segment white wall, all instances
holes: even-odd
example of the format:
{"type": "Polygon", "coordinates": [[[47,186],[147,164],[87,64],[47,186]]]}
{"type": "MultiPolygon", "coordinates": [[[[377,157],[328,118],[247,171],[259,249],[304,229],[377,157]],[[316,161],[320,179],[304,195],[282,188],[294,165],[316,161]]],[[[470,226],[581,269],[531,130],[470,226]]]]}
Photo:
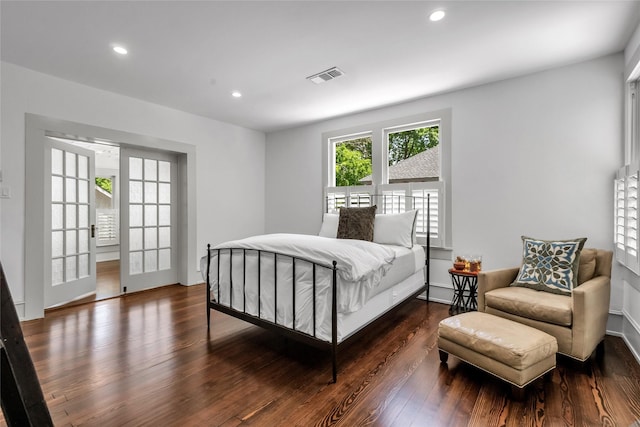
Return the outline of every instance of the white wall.
{"type": "MultiPolygon", "coordinates": [[[[521,77],[422,99],[407,103],[267,135],[266,232],[290,232],[317,233],[321,223],[322,200],[321,163],[321,133],[403,116],[448,108],[452,108],[452,183],[452,206],[453,251],[483,253],[483,268],[488,269],[519,265],[521,258],[521,234],[546,239],[588,237],[587,246],[612,250],[613,176],[622,161],[623,74],[624,62],[622,53],[590,61],[521,77]]],[[[446,271],[450,261],[433,262],[432,277],[436,286],[451,287],[446,271]]],[[[618,313],[622,307],[622,288],[617,264],[614,273],[611,309],[618,313]]]]}
{"type": "Polygon", "coordinates": [[[11,187],[12,197],[0,201],[0,257],[11,288],[14,302],[21,303],[24,297],[24,273],[26,256],[24,252],[25,220],[25,113],[29,113],[96,126],[190,144],[196,147],[197,209],[197,251],[203,254],[208,242],[214,243],[264,232],[265,134],[260,132],[213,120],[71,82],[2,62],[0,72],[2,77],[0,85],[1,96],[0,167],[3,173],[3,184],[11,187]]]}

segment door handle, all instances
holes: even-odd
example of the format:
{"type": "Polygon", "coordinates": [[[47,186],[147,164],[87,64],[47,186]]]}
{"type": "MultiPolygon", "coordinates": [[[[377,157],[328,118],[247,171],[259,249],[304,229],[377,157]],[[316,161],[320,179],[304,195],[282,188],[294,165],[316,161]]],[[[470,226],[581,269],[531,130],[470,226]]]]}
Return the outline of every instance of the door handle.
{"type": "Polygon", "coordinates": [[[95,238],[95,232],[96,228],[94,224],[92,224],[91,227],[91,238],[95,238]]]}

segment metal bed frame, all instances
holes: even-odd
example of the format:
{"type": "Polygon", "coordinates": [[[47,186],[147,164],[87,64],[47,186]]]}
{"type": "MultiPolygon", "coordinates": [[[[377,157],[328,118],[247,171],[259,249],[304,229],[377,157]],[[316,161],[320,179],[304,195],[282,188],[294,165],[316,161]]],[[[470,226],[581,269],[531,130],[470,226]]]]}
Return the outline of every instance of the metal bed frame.
{"type": "MultiPolygon", "coordinates": [[[[338,347],[346,342],[356,338],[370,326],[379,320],[394,312],[419,295],[426,291],[426,304],[429,300],[430,271],[430,221],[427,213],[426,240],[425,281],[423,286],[389,309],[363,326],[358,331],[338,342],[337,325],[337,261],[333,260],[332,265],[317,263],[307,259],[290,255],[268,251],[236,248],[223,248],[211,249],[211,244],[207,245],[206,293],[207,309],[207,328],[210,329],[211,315],[211,310],[215,310],[264,328],[278,333],[286,337],[320,349],[331,351],[332,361],[332,382],[337,383],[337,355],[338,347]],[[309,334],[296,330],[295,318],[296,272],[296,262],[304,262],[312,265],[313,287],[313,334],[309,334]],[[326,341],[317,337],[316,328],[316,274],[318,269],[326,269],[331,271],[331,341],[326,341]],[[280,256],[292,260],[292,276],[293,290],[292,295],[293,319],[292,328],[277,323],[277,260],[280,256]],[[247,252],[257,253],[258,259],[258,316],[246,312],[246,293],[245,289],[246,281],[246,258],[247,252]],[[243,290],[243,308],[241,312],[233,308],[233,276],[232,272],[234,253],[238,256],[241,252],[243,268],[243,279],[240,285],[243,290]],[[274,317],[273,321],[261,317],[261,285],[263,280],[273,280],[274,304],[274,317]],[[220,257],[222,253],[229,253],[229,305],[220,304],[220,257]],[[211,257],[212,253],[217,253],[217,298],[211,299],[211,291],[212,287],[210,278],[211,266],[211,257]],[[273,257],[274,263],[274,276],[263,279],[260,267],[263,256],[273,257]]],[[[424,197],[406,196],[371,195],[370,197],[386,197],[411,198],[415,207],[415,199],[425,199],[424,197]]],[[[430,206],[430,199],[428,194],[426,200],[426,208],[428,214],[430,206]]]]}

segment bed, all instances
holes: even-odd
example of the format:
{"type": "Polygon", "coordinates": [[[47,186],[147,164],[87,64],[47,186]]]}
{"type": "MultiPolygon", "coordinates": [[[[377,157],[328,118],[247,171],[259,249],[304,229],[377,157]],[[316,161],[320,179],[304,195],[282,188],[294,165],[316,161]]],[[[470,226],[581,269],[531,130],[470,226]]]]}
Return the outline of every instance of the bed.
{"type": "MultiPolygon", "coordinates": [[[[429,234],[428,219],[412,210],[396,214],[375,214],[375,207],[365,208],[342,208],[340,214],[325,214],[319,235],[271,234],[222,243],[214,247],[207,245],[207,254],[201,260],[201,270],[206,283],[207,323],[210,328],[211,310],[216,310],[316,347],[330,350],[332,355],[332,381],[337,381],[337,352],[340,345],[351,339],[386,314],[426,291],[428,302],[429,280],[428,266],[429,234]],[[370,241],[353,238],[336,238],[341,231],[359,228],[346,220],[347,215],[367,211],[374,232],[370,241]],[[416,244],[416,229],[419,216],[426,221],[426,245],[416,244]]],[[[423,205],[428,209],[428,198],[423,205]]]]}

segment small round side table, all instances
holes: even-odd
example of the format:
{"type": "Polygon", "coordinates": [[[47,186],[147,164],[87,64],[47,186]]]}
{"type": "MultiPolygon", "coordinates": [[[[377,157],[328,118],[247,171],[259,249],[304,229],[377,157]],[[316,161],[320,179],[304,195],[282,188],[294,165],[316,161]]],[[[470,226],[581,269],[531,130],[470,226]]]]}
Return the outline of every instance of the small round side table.
{"type": "Polygon", "coordinates": [[[454,295],[449,311],[449,315],[457,314],[462,312],[475,311],[477,310],[477,278],[478,272],[474,272],[463,270],[450,269],[449,272],[450,273],[453,285],[454,295]]]}

